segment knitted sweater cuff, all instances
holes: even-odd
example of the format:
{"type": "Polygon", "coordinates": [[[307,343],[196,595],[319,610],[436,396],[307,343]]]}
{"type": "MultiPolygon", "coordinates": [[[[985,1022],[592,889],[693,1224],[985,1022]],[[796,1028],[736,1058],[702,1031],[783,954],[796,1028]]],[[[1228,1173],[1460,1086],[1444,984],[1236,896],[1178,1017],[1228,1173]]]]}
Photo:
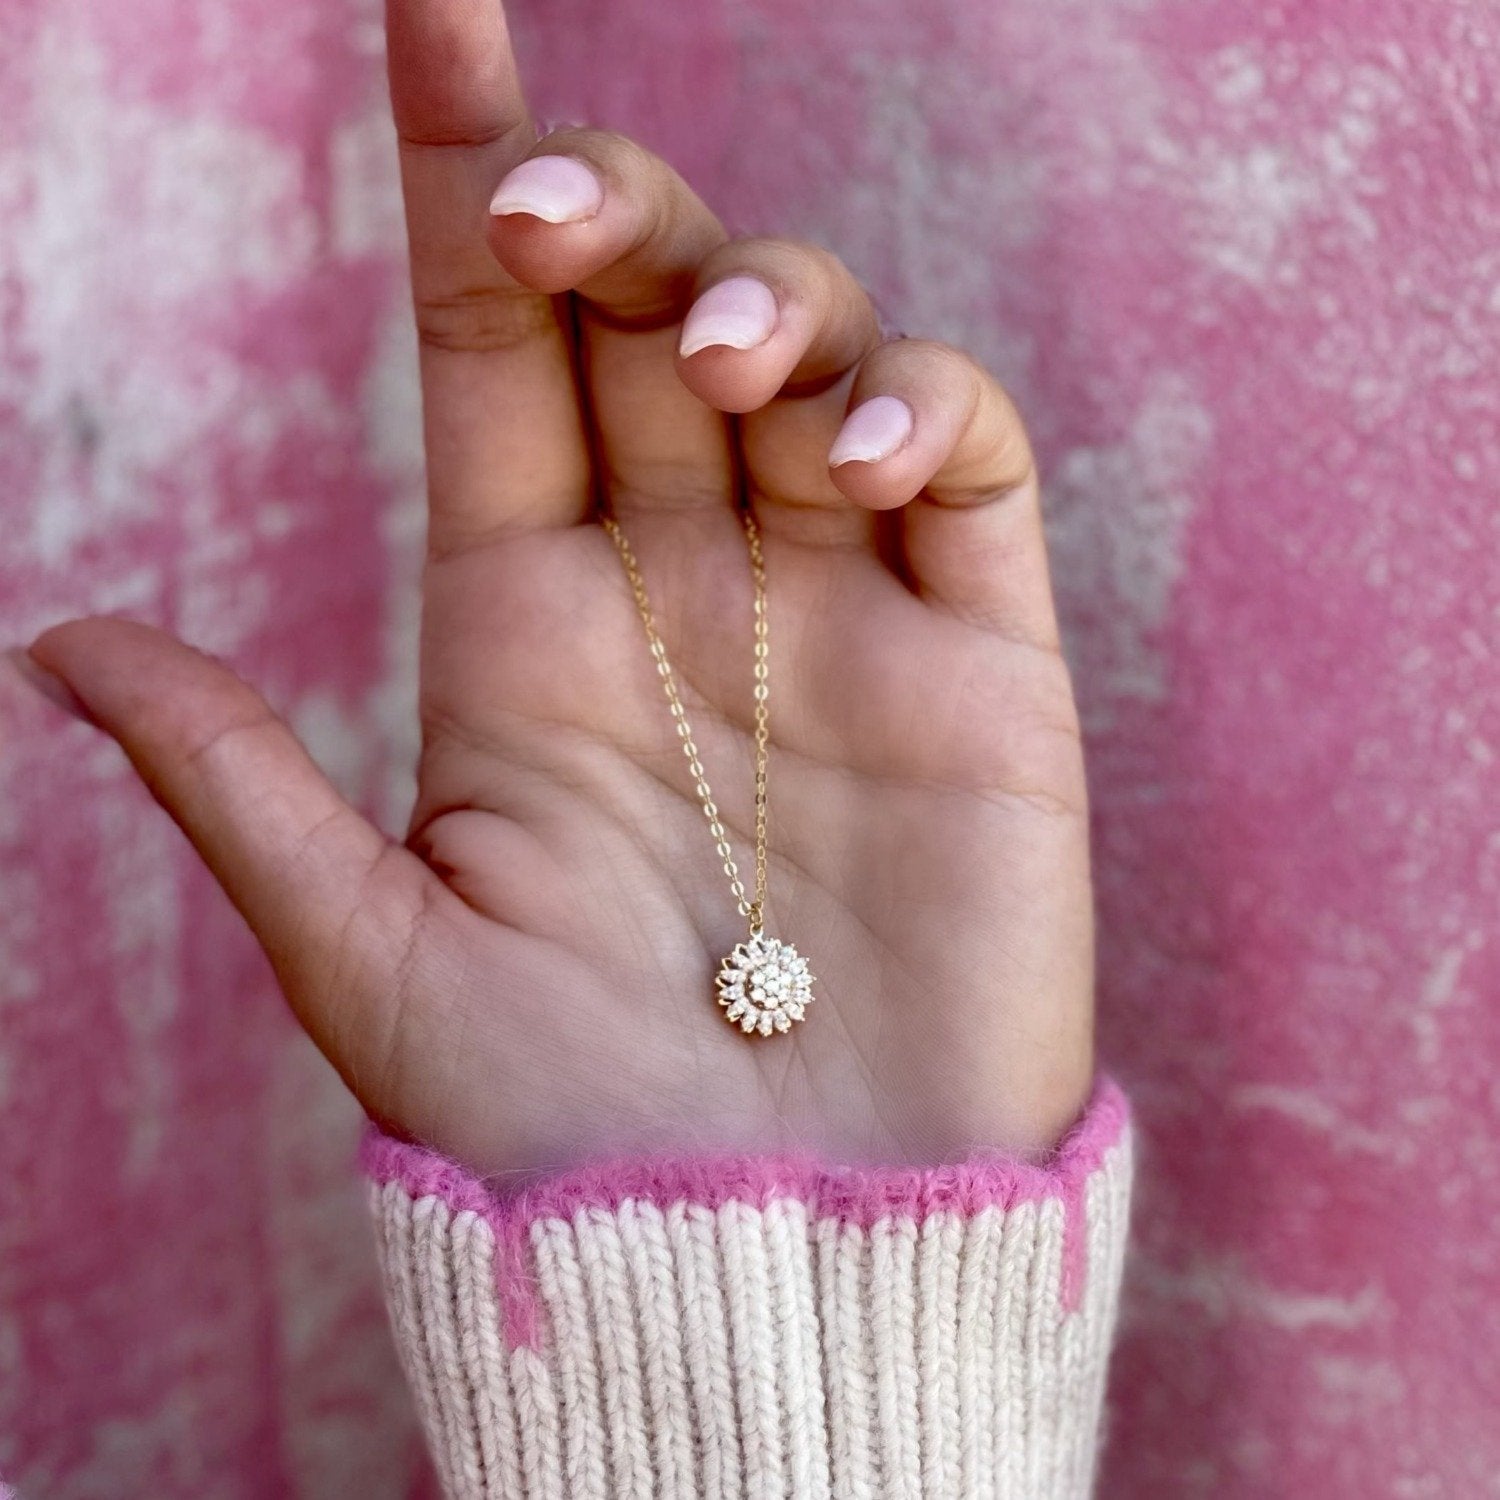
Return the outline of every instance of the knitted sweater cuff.
{"type": "Polygon", "coordinates": [[[937,1169],[845,1167],[782,1157],[640,1159],[563,1173],[518,1190],[497,1188],[430,1152],[372,1133],[363,1154],[395,1336],[447,1496],[519,1500],[739,1500],[743,1497],[968,1496],[1060,1500],[1089,1494],[1126,1234],[1130,1169],[1128,1110],[1120,1090],[1102,1081],[1080,1122],[1043,1165],[989,1157],[937,1169]]]}

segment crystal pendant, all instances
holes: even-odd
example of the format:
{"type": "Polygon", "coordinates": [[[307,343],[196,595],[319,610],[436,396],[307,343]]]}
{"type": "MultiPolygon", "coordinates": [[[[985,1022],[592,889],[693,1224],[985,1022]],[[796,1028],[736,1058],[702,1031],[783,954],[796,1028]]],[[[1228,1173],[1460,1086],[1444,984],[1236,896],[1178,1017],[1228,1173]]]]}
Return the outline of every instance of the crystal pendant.
{"type": "Polygon", "coordinates": [[[762,1036],[785,1031],[802,1018],[812,1000],[813,977],[806,962],[792,945],[757,932],[741,943],[725,958],[717,976],[718,1001],[727,1019],[747,1034],[757,1033],[762,1036]]]}

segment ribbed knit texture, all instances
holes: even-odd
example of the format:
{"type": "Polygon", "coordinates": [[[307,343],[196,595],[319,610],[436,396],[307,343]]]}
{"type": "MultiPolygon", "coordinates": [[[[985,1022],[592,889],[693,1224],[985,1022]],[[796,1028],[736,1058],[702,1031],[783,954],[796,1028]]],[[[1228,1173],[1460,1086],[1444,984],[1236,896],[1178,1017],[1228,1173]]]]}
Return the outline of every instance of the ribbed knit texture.
{"type": "Polygon", "coordinates": [[[379,1248],[398,1344],[447,1496],[539,1500],[1072,1500],[1090,1493],[1127,1222],[1131,1146],[1122,1097],[1103,1084],[1082,1124],[1045,1167],[983,1160],[945,1169],[850,1170],[774,1160],[636,1162],[560,1176],[520,1194],[502,1195],[431,1154],[376,1138],[366,1150],[379,1248]]]}

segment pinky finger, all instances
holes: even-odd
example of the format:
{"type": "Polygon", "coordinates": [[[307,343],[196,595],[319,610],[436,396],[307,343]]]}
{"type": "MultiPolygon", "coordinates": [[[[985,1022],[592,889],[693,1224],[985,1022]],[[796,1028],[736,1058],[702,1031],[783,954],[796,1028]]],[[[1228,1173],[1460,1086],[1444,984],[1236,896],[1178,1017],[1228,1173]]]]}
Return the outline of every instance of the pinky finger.
{"type": "Polygon", "coordinates": [[[922,597],[972,623],[1051,649],[1058,643],[1034,460],[1023,422],[1000,383],[968,356],[948,345],[902,338],[879,346],[862,362],[851,391],[848,414],[829,454],[833,483],[854,503],[876,511],[902,508],[903,559],[909,581],[922,597]]]}

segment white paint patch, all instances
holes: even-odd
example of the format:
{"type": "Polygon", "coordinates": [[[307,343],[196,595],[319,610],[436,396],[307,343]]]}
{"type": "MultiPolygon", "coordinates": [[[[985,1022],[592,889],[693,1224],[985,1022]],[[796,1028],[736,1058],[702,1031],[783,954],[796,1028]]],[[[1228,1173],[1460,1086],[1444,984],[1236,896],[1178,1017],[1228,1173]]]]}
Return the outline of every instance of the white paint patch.
{"type": "MultiPolygon", "coordinates": [[[[163,1476],[169,1476],[178,1493],[190,1493],[198,1500],[239,1500],[245,1492],[242,1477],[225,1471],[203,1447],[203,1433],[216,1430],[213,1390],[192,1379],[182,1379],[156,1390],[146,1410],[124,1409],[95,1419],[77,1434],[78,1451],[70,1452],[58,1483],[47,1487],[50,1500],[89,1500],[102,1495],[151,1495],[163,1492],[163,1476]]],[[[162,1351],[161,1364],[173,1369],[176,1351],[162,1351]]]]}
{"type": "MultiPolygon", "coordinates": [[[[37,935],[38,886],[23,841],[31,830],[29,817],[30,804],[17,780],[18,762],[7,744],[0,740],[0,824],[0,938],[0,1014],[7,1006],[22,1004],[38,993],[38,978],[29,958],[37,935]]],[[[0,1048],[4,1047],[5,1027],[0,1024],[0,1048]]]]}
{"type": "Polygon", "coordinates": [[[209,473],[187,463],[206,434],[254,421],[243,413],[262,409],[246,392],[246,373],[232,351],[217,352],[204,329],[235,319],[237,297],[286,285],[306,271],[316,244],[316,221],[304,199],[299,152],[241,124],[171,113],[110,91],[102,55],[86,32],[86,13],[75,8],[49,13],[30,59],[36,113],[24,126],[28,149],[0,156],[0,202],[6,209],[6,235],[0,238],[0,275],[14,276],[20,290],[16,349],[0,367],[0,402],[15,405],[28,425],[49,436],[29,527],[11,541],[44,566],[64,564],[76,544],[153,505],[152,476],[169,468],[180,481],[208,483],[209,473]]]}
{"type": "Polygon", "coordinates": [[[332,232],[334,253],[342,259],[360,259],[371,256],[384,258],[404,240],[404,223],[397,170],[396,137],[384,99],[335,130],[329,147],[332,176],[332,232]]]}
{"type": "Polygon", "coordinates": [[[1410,1398],[1409,1385],[1403,1374],[1388,1361],[1380,1358],[1364,1359],[1319,1354],[1312,1357],[1311,1366],[1315,1378],[1324,1391],[1332,1395],[1348,1398],[1362,1406],[1395,1410],[1410,1398]]]}
{"type": "MultiPolygon", "coordinates": [[[[179,1009],[182,918],[178,885],[185,852],[180,834],[154,803],[139,795],[119,796],[106,784],[92,799],[99,842],[98,888],[105,893],[101,918],[109,938],[112,993],[90,1000],[113,1005],[126,1040],[118,1062],[119,1123],[126,1142],[123,1172],[126,1181],[143,1180],[157,1167],[174,1109],[175,1078],[172,1051],[164,1039],[179,1009]]],[[[111,782],[119,772],[120,753],[110,746],[111,782]]]]}
{"type": "Polygon", "coordinates": [[[1029,244],[1038,230],[1044,164],[1028,153],[997,147],[994,156],[980,159],[939,150],[932,141],[931,63],[911,57],[896,65],[886,54],[855,61],[861,96],[869,101],[870,142],[888,168],[877,176],[834,170],[821,178],[832,200],[823,211],[826,239],[857,268],[888,263],[904,289],[898,323],[902,331],[947,338],[966,347],[1010,379],[1019,378],[1028,361],[1015,339],[1004,340],[1000,327],[974,320],[975,309],[994,306],[997,276],[1004,274],[1005,252],[1029,244]],[[974,244],[987,245],[987,255],[974,255],[974,244]]]}
{"type": "Polygon", "coordinates": [[[1411,1011],[1409,1023],[1417,1043],[1417,1055],[1425,1067],[1435,1064],[1441,1055],[1443,1022],[1441,1013],[1451,1006],[1460,993],[1459,986],[1463,966],[1471,945],[1478,949],[1484,940],[1476,935],[1472,940],[1451,945],[1439,953],[1428,969],[1417,995],[1418,1005],[1411,1011]]]}
{"type": "Polygon", "coordinates": [[[1218,1324],[1239,1318],[1260,1322],[1289,1333],[1300,1334],[1319,1327],[1345,1332],[1362,1328],[1388,1312],[1389,1300],[1372,1283],[1349,1295],[1311,1293],[1272,1286],[1248,1275],[1233,1257],[1203,1257],[1184,1270],[1169,1270],[1140,1251],[1134,1257],[1135,1274],[1146,1293],[1169,1302],[1189,1304],[1204,1317],[1218,1324]]]}
{"type": "Polygon", "coordinates": [[[373,356],[365,375],[360,395],[364,435],[363,451],[377,473],[391,481],[399,490],[394,506],[402,511],[414,505],[420,513],[423,502],[424,468],[421,396],[418,373],[418,345],[409,294],[404,283],[393,291],[388,305],[378,313],[377,335],[373,356]]]}
{"type": "Polygon", "coordinates": [[[1416,1144],[1403,1136],[1394,1138],[1351,1121],[1326,1099],[1319,1089],[1263,1084],[1234,1088],[1228,1095],[1229,1108],[1244,1112],[1267,1112],[1295,1122],[1328,1139],[1340,1149],[1371,1154],[1396,1162],[1411,1161],[1416,1153],[1416,1144]]]}
{"type": "Polygon", "coordinates": [[[1363,197],[1379,191],[1379,176],[1365,172],[1366,157],[1379,145],[1382,125],[1403,105],[1402,85],[1388,70],[1367,64],[1342,69],[1327,63],[1305,83],[1309,110],[1326,109],[1329,123],[1321,130],[1302,124],[1291,137],[1266,86],[1273,61],[1261,43],[1241,43],[1221,50],[1204,63],[1209,89],[1220,112],[1212,130],[1188,133],[1180,127],[1156,142],[1157,159],[1170,169],[1170,187],[1187,193],[1183,219],[1196,259],[1209,270],[1262,287],[1302,281],[1305,259],[1317,253],[1317,239],[1305,232],[1311,218],[1332,222],[1343,240],[1374,241],[1377,227],[1363,197]]]}
{"type": "Polygon", "coordinates": [[[374,790],[375,817],[388,832],[405,831],[415,796],[415,769],[420,748],[418,709],[422,566],[426,534],[425,471],[422,450],[422,422],[415,329],[404,286],[382,317],[377,352],[361,396],[368,451],[377,470],[388,479],[392,496],[380,518],[381,536],[389,564],[382,622],[384,669],[370,699],[370,715],[384,742],[385,783],[374,790]]]}
{"type": "Polygon", "coordinates": [[[1093,680],[1103,684],[1111,696],[1160,701],[1167,691],[1164,661],[1152,637],[1166,619],[1182,565],[1181,542],[1194,505],[1193,486],[1213,437],[1211,417],[1185,380],[1166,371],[1146,377],[1143,397],[1123,436],[1114,443],[1076,447],[1064,454],[1046,485],[1046,510],[1054,573],[1063,602],[1076,598],[1088,612],[1088,637],[1076,645],[1090,655],[1093,680]]]}
{"type": "Polygon", "coordinates": [[[373,742],[361,714],[353,713],[331,692],[313,690],[302,695],[291,712],[290,722],[299,739],[322,770],[345,797],[357,803],[364,795],[374,762],[384,748],[373,742]]]}
{"type": "Polygon", "coordinates": [[[378,1297],[373,1241],[360,1180],[350,1167],[363,1122],[363,1114],[331,1068],[304,1036],[288,1028],[268,1099],[266,1224],[267,1268],[275,1280],[277,1397],[291,1494],[310,1497],[350,1494],[373,1500],[405,1500],[406,1461],[417,1445],[411,1409],[378,1297]]]}
{"type": "Polygon", "coordinates": [[[1420,1001],[1423,1006],[1432,1009],[1446,1006],[1453,1000],[1466,954],[1465,946],[1457,946],[1443,951],[1432,966],[1421,988],[1420,1001]]]}
{"type": "Polygon", "coordinates": [[[1196,237],[1198,257],[1223,273],[1260,285],[1268,284],[1278,270],[1283,273],[1296,263],[1283,258],[1284,243],[1306,209],[1320,200],[1317,179],[1282,148],[1262,143],[1236,153],[1216,148],[1189,178],[1197,185],[1198,203],[1188,218],[1189,229],[1196,237]]]}
{"type": "Polygon", "coordinates": [[[1242,108],[1263,97],[1267,80],[1264,65],[1253,48],[1237,45],[1225,48],[1208,60],[1205,67],[1210,89],[1217,103],[1224,107],[1242,108]]]}

